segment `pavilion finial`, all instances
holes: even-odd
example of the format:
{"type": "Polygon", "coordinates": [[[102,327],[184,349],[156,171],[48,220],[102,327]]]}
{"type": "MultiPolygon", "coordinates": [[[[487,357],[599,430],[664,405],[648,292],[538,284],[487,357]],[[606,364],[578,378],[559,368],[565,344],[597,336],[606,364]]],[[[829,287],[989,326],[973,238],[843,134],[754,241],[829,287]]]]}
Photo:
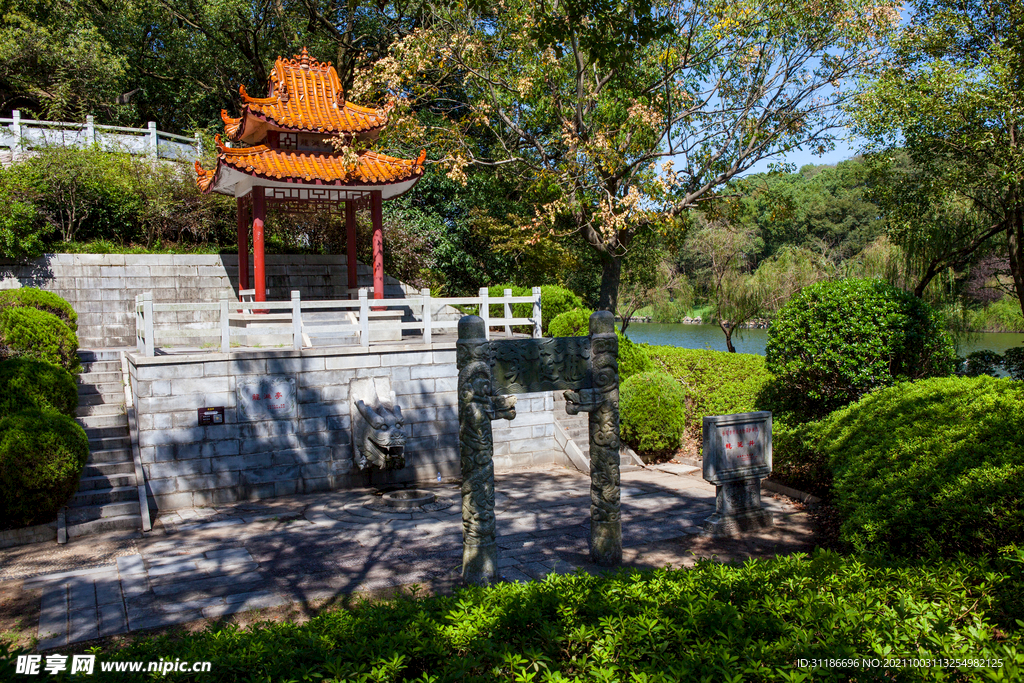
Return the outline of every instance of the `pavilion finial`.
{"type": "Polygon", "coordinates": [[[300,63],[302,67],[308,69],[310,64],[310,58],[308,52],[307,47],[303,46],[299,59],[300,63]]]}

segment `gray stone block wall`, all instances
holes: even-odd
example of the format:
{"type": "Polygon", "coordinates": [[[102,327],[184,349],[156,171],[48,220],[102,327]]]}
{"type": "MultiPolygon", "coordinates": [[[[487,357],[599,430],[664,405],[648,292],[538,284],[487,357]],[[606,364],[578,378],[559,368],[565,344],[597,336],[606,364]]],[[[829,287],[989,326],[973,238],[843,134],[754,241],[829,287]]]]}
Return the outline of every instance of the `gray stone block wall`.
{"type": "MultiPolygon", "coordinates": [[[[148,358],[129,353],[129,365],[138,416],[140,450],[151,507],[163,510],[361,486],[433,480],[460,476],[455,351],[453,343],[377,346],[369,353],[347,348],[246,352],[148,358]],[[353,469],[348,393],[353,378],[388,376],[406,420],[406,468],[392,473],[375,473],[372,478],[353,469]],[[296,379],[296,416],[252,423],[238,418],[237,395],[238,385],[266,376],[296,379]],[[198,427],[198,408],[225,407],[225,424],[198,427]]],[[[496,470],[505,471],[561,462],[564,457],[554,439],[553,399],[550,392],[519,395],[516,420],[493,422],[496,470]]]]}
{"type": "MultiPolygon", "coordinates": [[[[135,346],[135,318],[133,308],[136,295],[152,290],[156,303],[218,302],[223,292],[236,299],[238,288],[237,254],[188,255],[50,254],[26,263],[0,259],[0,290],[31,286],[54,292],[68,300],[79,316],[79,342],[82,349],[135,346]]],[[[347,292],[347,268],[345,255],[267,255],[266,260],[268,298],[272,300],[290,300],[290,291],[299,290],[303,299],[338,299],[347,292]]],[[[155,329],[161,344],[199,346],[205,343],[219,343],[219,336],[173,338],[166,333],[180,327],[188,327],[219,320],[219,311],[165,312],[155,314],[155,329]]],[[[386,297],[402,297],[405,292],[413,294],[412,288],[386,276],[386,297]]],[[[359,287],[372,287],[372,271],[369,266],[358,264],[359,287]]]]}

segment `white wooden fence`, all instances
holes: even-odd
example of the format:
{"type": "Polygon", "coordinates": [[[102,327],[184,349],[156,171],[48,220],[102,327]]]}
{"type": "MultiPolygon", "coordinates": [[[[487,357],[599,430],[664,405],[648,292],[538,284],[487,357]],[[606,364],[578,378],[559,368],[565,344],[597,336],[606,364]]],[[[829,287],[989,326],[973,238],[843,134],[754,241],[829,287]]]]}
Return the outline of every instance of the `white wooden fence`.
{"type": "Polygon", "coordinates": [[[186,137],[157,130],[155,122],[149,122],[148,127],[143,129],[95,124],[92,116],[86,116],[86,123],[45,121],[22,119],[19,110],[13,110],[13,118],[0,118],[0,149],[7,148],[14,159],[34,148],[49,146],[80,147],[98,146],[107,151],[146,155],[157,158],[181,161],[191,161],[200,157],[202,146],[199,137],[186,137]]]}
{"type": "Polygon", "coordinates": [[[505,289],[502,297],[489,297],[487,288],[481,288],[478,297],[432,298],[429,289],[423,289],[418,297],[375,299],[369,298],[369,289],[361,288],[358,292],[358,299],[301,301],[299,291],[292,291],[291,301],[237,301],[225,298],[215,303],[154,303],[151,291],[137,296],[135,302],[137,347],[140,354],[152,357],[159,344],[154,322],[156,313],[169,312],[220,310],[219,321],[186,328],[180,327],[159,333],[171,338],[220,336],[220,351],[227,353],[232,349],[232,338],[274,335],[291,337],[293,349],[303,349],[303,313],[330,309],[353,312],[353,322],[346,324],[316,325],[316,334],[355,334],[364,348],[370,347],[371,331],[420,330],[424,344],[431,344],[433,331],[457,328],[458,320],[438,320],[432,318],[432,311],[443,306],[478,306],[490,339],[491,327],[503,327],[507,336],[512,336],[512,326],[530,325],[533,338],[541,338],[541,289],[534,286],[531,296],[512,296],[512,289],[505,289]],[[289,321],[280,325],[260,324],[257,330],[231,326],[231,316],[241,311],[290,312],[289,321]],[[390,309],[406,308],[419,313],[419,319],[407,322],[371,321],[371,310],[381,307],[390,309]],[[512,304],[532,303],[532,315],[528,317],[512,317],[512,304]],[[503,305],[502,317],[490,317],[491,305],[503,305]]]}

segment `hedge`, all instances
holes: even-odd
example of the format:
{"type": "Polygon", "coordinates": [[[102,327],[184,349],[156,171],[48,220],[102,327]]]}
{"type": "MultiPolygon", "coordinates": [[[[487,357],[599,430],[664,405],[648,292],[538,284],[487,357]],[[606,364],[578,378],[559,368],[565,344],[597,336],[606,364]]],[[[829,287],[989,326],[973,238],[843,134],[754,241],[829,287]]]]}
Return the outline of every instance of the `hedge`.
{"type": "Polygon", "coordinates": [[[673,377],[659,369],[634,375],[622,382],[620,388],[620,431],[622,439],[641,453],[658,456],[674,454],[680,445],[686,426],[686,394],[673,377]]]}
{"type": "Polygon", "coordinates": [[[858,548],[907,556],[941,557],[956,553],[995,556],[1001,548],[1014,544],[1024,547],[1024,408],[1024,386],[1019,382],[982,376],[977,378],[939,378],[904,383],[874,392],[828,418],[813,434],[813,446],[830,460],[837,504],[843,518],[841,537],[858,548]]]}
{"type": "MultiPolygon", "coordinates": [[[[350,683],[496,683],[522,681],[557,683],[677,683],[687,681],[817,682],[971,680],[1015,681],[1024,677],[1024,642],[1013,618],[1019,618],[1021,563],[948,561],[933,567],[890,563],[818,551],[732,565],[701,559],[692,569],[624,570],[596,577],[584,572],[549,576],[543,581],[463,588],[450,595],[354,602],[353,607],[321,612],[305,622],[263,622],[247,627],[213,622],[201,633],[180,629],[162,636],[133,635],[92,648],[99,662],[133,661],[212,662],[209,674],[168,673],[157,678],[169,681],[344,681],[350,683]],[[899,657],[990,660],[991,666],[952,665],[947,669],[908,665],[894,660],[899,657]],[[847,659],[878,660],[879,664],[854,666],[800,664],[800,660],[847,659]]],[[[17,653],[0,639],[0,676],[12,678],[17,653]]],[[[117,682],[152,681],[154,673],[117,673],[117,682]]],[[[56,680],[73,681],[81,677],[64,672],[56,680]]]]}
{"type": "Polygon", "coordinates": [[[869,391],[905,380],[951,375],[955,368],[955,351],[952,341],[938,313],[923,301],[880,280],[847,279],[816,283],[801,290],[779,312],[769,329],[765,364],[774,377],[761,403],[787,422],[812,421],[854,401],[869,391]]]}
{"type": "Polygon", "coordinates": [[[551,337],[568,337],[585,336],[589,335],[589,318],[594,313],[590,309],[580,308],[576,308],[569,311],[564,312],[551,320],[548,330],[551,337]]]}
{"type": "MultiPolygon", "coordinates": [[[[582,300],[575,294],[569,290],[556,285],[542,285],[541,290],[542,322],[542,335],[547,336],[556,336],[549,334],[549,326],[551,321],[560,314],[573,309],[583,307],[582,300]]],[[[488,287],[488,297],[504,297],[504,289],[512,289],[512,296],[532,296],[532,288],[502,284],[488,287]]],[[[532,317],[533,313],[532,304],[528,303],[512,304],[513,317],[532,317]]],[[[504,306],[499,304],[489,306],[489,311],[492,317],[504,317],[504,306]]],[[[532,330],[517,327],[516,331],[528,333],[532,330]]]]}
{"type": "Polygon", "coordinates": [[[73,332],[77,332],[77,314],[68,302],[58,295],[47,291],[29,287],[24,287],[0,292],[0,309],[12,307],[25,307],[38,309],[55,315],[63,321],[73,332]]]}
{"type": "Polygon", "coordinates": [[[754,411],[757,397],[770,377],[765,365],[764,357],[752,354],[744,354],[664,346],[644,346],[654,365],[675,378],[684,388],[687,399],[686,415],[687,419],[687,431],[698,443],[702,443],[702,416],[750,412],[754,411]]]}
{"type": "Polygon", "coordinates": [[[0,419],[0,519],[6,527],[13,528],[52,521],[56,516],[57,512],[77,490],[81,473],[89,454],[88,440],[83,428],[71,418],[57,413],[35,410],[26,410],[0,419]]]}
{"type": "Polygon", "coordinates": [[[29,358],[14,358],[0,361],[0,418],[30,408],[55,411],[74,418],[78,402],[78,390],[76,380],[67,370],[47,362],[29,358]]]}
{"type": "Polygon", "coordinates": [[[80,362],[77,354],[78,344],[77,335],[54,314],[32,308],[12,307],[0,310],[0,360],[20,356],[33,358],[60,366],[70,371],[79,370],[80,362]]]}

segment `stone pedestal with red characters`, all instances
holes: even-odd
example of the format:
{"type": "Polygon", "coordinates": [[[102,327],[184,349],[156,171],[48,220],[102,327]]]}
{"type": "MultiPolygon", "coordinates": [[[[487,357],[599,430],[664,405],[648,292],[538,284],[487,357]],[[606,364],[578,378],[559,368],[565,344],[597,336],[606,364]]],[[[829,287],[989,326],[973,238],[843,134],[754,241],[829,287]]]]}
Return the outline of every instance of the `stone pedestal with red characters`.
{"type": "Polygon", "coordinates": [[[717,486],[716,510],[703,524],[704,531],[715,536],[733,536],[743,532],[769,528],[775,525],[771,513],[763,508],[760,495],[760,481],[772,472],[772,445],[771,440],[772,412],[761,412],[703,417],[703,478],[717,486]]]}

